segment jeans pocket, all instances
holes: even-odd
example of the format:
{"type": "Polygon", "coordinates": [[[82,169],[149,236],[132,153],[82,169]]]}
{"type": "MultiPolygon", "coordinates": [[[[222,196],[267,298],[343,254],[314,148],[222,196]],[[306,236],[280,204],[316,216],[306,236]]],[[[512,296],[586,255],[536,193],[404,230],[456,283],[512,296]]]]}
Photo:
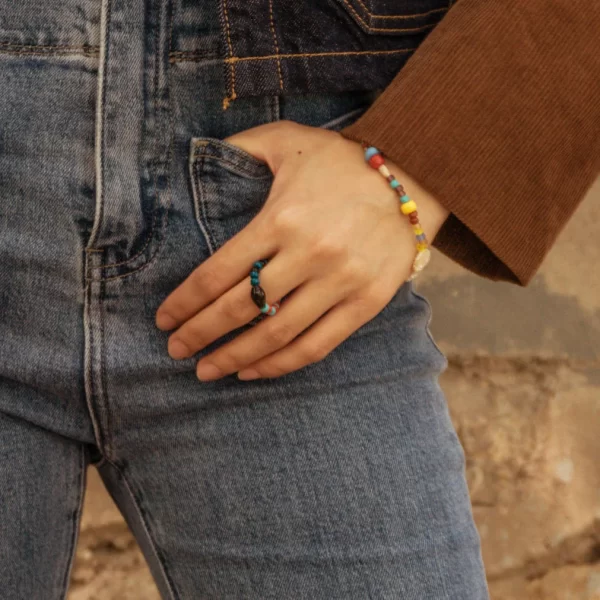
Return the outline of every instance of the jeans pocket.
{"type": "Polygon", "coordinates": [[[346,10],[349,15],[362,30],[369,34],[382,35],[403,35],[417,33],[434,27],[443,17],[451,5],[451,1],[445,0],[337,0],[340,6],[346,10]]]}
{"type": "Polygon", "coordinates": [[[219,139],[207,137],[194,137],[191,141],[189,160],[189,174],[192,188],[196,220],[206,240],[211,256],[227,241],[247,226],[261,210],[268,196],[273,180],[273,176],[267,164],[244,150],[228,142],[219,139]]]}

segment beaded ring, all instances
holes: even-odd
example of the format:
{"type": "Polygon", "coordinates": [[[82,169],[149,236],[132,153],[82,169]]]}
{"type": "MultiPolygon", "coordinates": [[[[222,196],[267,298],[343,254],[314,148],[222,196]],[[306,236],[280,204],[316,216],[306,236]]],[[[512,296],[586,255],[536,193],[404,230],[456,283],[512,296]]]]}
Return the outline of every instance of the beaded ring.
{"type": "Polygon", "coordinates": [[[417,254],[413,261],[412,268],[412,272],[407,281],[414,279],[424,268],[429,262],[431,257],[431,253],[427,239],[418,218],[417,207],[415,202],[409,198],[403,187],[390,172],[386,165],[382,154],[378,149],[363,142],[362,146],[365,151],[365,160],[373,169],[378,170],[381,174],[388,182],[393,190],[398,194],[402,213],[408,216],[417,240],[417,254]]]}
{"type": "Polygon", "coordinates": [[[264,289],[260,286],[259,275],[259,271],[270,261],[267,259],[262,259],[262,260],[255,262],[251,271],[250,272],[251,283],[252,287],[251,292],[251,297],[253,301],[261,311],[261,312],[270,316],[274,316],[281,305],[277,302],[270,306],[266,301],[266,295],[264,289]]]}

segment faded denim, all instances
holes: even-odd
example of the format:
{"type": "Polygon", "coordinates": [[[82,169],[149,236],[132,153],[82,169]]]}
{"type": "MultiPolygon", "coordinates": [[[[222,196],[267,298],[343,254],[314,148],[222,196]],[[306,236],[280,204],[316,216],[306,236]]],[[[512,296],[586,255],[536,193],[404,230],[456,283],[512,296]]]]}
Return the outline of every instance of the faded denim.
{"type": "Polygon", "coordinates": [[[387,306],[322,361],[278,379],[241,382],[235,376],[204,383],[195,378],[196,360],[247,329],[251,322],[188,359],[176,361],[167,356],[167,334],[154,327],[158,304],[196,267],[245,226],[261,210],[273,178],[265,164],[221,139],[249,127],[282,118],[339,130],[367,109],[385,81],[361,72],[341,54],[330,63],[280,61],[284,90],[278,89],[279,71],[270,59],[235,70],[237,96],[224,111],[223,102],[232,93],[223,8],[230,6],[230,32],[235,51],[255,56],[268,52],[269,6],[273,8],[281,54],[407,44],[404,35],[366,32],[350,9],[370,5],[373,22],[389,7],[418,13],[437,4],[423,0],[388,2],[321,0],[314,5],[329,16],[329,37],[293,35],[294,18],[309,18],[309,2],[118,0],[0,0],[0,473],[0,589],[3,600],[54,600],[66,596],[88,465],[96,467],[140,543],[164,599],[309,600],[425,599],[482,600],[489,598],[464,475],[464,457],[437,379],[448,364],[429,332],[431,305],[406,282],[387,306]],[[282,4],[292,10],[283,23],[282,4]]]}

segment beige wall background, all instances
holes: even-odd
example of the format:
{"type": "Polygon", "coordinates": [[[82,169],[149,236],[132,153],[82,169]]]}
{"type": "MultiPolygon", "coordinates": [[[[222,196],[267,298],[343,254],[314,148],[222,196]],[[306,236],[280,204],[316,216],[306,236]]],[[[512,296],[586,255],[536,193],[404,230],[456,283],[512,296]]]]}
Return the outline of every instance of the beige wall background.
{"type": "MultiPolygon", "coordinates": [[[[466,453],[468,481],[493,600],[600,600],[600,183],[599,179],[565,229],[533,281],[525,288],[486,280],[470,274],[436,251],[432,264],[417,282],[417,290],[427,296],[433,306],[431,332],[450,363],[440,380],[450,407],[452,417],[466,453]]],[[[139,550],[96,475],[91,469],[69,600],[158,600],[158,596],[139,550]]]]}

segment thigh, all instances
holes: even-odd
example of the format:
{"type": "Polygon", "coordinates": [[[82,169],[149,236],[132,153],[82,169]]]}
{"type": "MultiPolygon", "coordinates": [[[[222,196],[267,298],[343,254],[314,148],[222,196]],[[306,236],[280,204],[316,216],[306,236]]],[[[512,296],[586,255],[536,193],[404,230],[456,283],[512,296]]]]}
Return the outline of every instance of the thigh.
{"type": "MultiPolygon", "coordinates": [[[[362,327],[322,361],[278,379],[243,382],[232,376],[213,382],[199,382],[194,375],[195,360],[178,362],[176,367],[148,368],[146,378],[112,380],[108,368],[108,393],[122,398],[113,408],[113,460],[105,462],[100,471],[141,542],[165,597],[179,598],[316,599],[382,599],[443,598],[483,600],[487,595],[478,537],[473,522],[464,475],[464,455],[452,426],[438,376],[447,363],[428,333],[429,305],[406,283],[377,317],[362,327]]],[[[163,353],[164,349],[137,348],[130,363],[163,353]]],[[[127,325],[107,328],[128,338],[127,325]]],[[[112,352],[126,344],[107,337],[112,352]]]]}
{"type": "Polygon", "coordinates": [[[85,482],[86,454],[83,444],[75,442],[23,420],[0,413],[0,586],[3,600],[42,599],[53,600],[65,597],[77,535],[85,482]]]}

